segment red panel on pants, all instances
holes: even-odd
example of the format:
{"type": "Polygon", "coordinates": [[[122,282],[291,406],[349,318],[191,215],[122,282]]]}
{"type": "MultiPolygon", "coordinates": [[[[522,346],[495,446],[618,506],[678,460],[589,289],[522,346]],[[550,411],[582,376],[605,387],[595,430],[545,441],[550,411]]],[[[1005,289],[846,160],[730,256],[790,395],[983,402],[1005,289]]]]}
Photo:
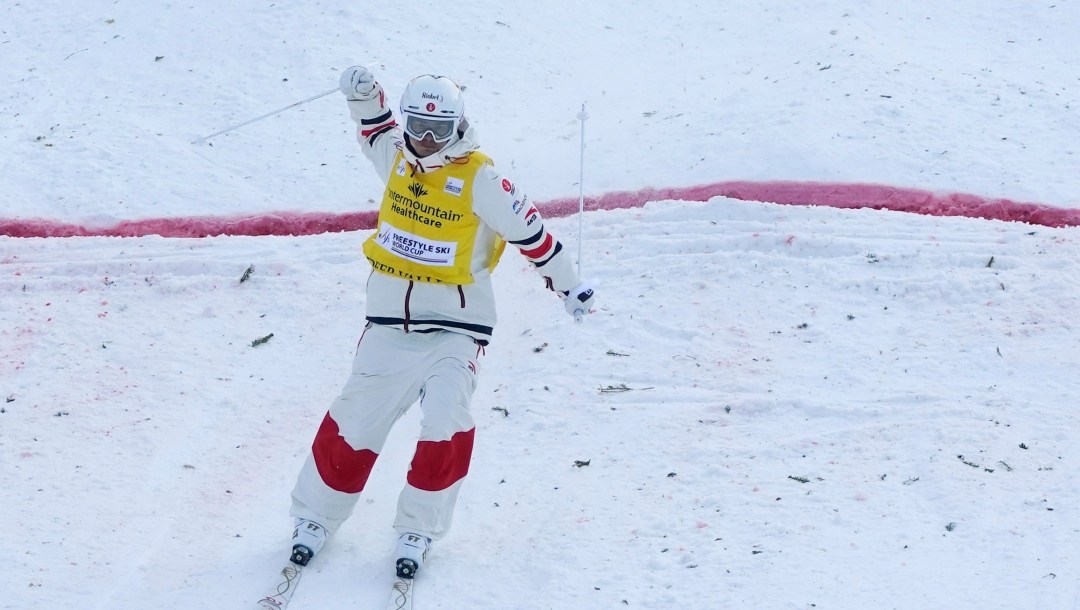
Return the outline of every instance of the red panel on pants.
{"type": "Polygon", "coordinates": [[[320,475],[327,486],[344,493],[357,493],[362,492],[378,456],[379,455],[368,449],[356,450],[351,447],[340,434],[339,427],[328,412],[324,418],[312,446],[314,461],[320,475]]]}
{"type": "Polygon", "coordinates": [[[466,476],[468,472],[473,448],[475,428],[467,431],[455,433],[449,441],[419,441],[407,479],[409,484],[416,488],[426,491],[440,491],[446,489],[466,476]]]}

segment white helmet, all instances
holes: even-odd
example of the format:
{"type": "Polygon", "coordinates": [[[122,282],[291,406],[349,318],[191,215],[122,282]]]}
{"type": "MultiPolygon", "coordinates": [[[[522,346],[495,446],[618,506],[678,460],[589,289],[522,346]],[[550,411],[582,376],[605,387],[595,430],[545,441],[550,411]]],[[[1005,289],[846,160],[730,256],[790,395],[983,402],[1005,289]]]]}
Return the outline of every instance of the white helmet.
{"type": "Polygon", "coordinates": [[[449,77],[430,75],[417,76],[407,84],[401,98],[400,107],[405,133],[414,139],[421,140],[429,132],[436,142],[446,142],[456,134],[464,113],[464,102],[461,90],[449,77]]]}

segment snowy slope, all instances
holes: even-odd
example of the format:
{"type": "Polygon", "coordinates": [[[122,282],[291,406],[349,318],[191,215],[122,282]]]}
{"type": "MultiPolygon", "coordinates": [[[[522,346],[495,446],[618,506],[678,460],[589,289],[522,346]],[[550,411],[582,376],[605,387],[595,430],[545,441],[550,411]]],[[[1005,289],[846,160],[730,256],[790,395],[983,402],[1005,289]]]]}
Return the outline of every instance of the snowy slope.
{"type": "Polygon", "coordinates": [[[0,164],[5,181],[0,217],[37,217],[105,223],[118,219],[278,210],[353,211],[379,195],[378,185],[350,137],[353,128],[339,99],[333,95],[194,147],[190,141],[333,88],[343,66],[381,61],[380,80],[394,93],[419,72],[449,73],[469,89],[468,112],[492,155],[540,200],[577,194],[577,112],[584,101],[591,109],[588,192],[679,186],[727,180],[804,180],[881,183],[1080,208],[1076,142],[1080,124],[1076,111],[1080,52],[1071,38],[1080,20],[1080,5],[961,1],[927,6],[868,0],[843,4],[819,0],[794,5],[760,1],[731,4],[685,0],[658,8],[650,2],[458,3],[451,9],[423,2],[408,12],[386,5],[341,2],[119,3],[91,0],[78,5],[48,0],[0,8],[0,83],[0,164]]]}
{"type": "MultiPolygon", "coordinates": [[[[599,286],[597,312],[575,325],[519,255],[509,252],[497,272],[500,324],[481,366],[476,454],[451,534],[439,543],[417,587],[424,608],[918,608],[1080,608],[1079,422],[1074,408],[1080,349],[1077,229],[877,211],[798,207],[716,198],[703,203],[664,200],[585,216],[584,270],[599,286]]],[[[413,12],[371,3],[233,2],[229,6],[46,1],[0,7],[0,218],[41,218],[103,226],[125,219],[371,209],[379,188],[355,144],[344,106],[335,94],[195,147],[191,140],[334,87],[337,71],[353,62],[383,62],[382,81],[395,92],[414,74],[430,70],[458,76],[488,152],[540,200],[577,195],[579,106],[590,103],[585,192],[685,186],[725,180],[867,182],[1078,207],[1076,30],[1080,5],[957,2],[931,7],[881,2],[724,5],[550,2],[527,9],[482,2],[413,12]]],[[[362,231],[301,237],[0,239],[0,546],[10,563],[0,574],[0,608],[156,608],[192,604],[243,609],[262,596],[289,549],[288,492],[322,414],[343,383],[364,317],[362,231]]],[[[414,411],[396,429],[354,517],[313,564],[291,608],[378,608],[389,582],[393,510],[418,424],[414,411]]],[[[547,221],[571,249],[578,245],[576,217],[547,221]]]]}
{"type": "MultiPolygon", "coordinates": [[[[643,210],[602,212],[590,217],[588,266],[603,288],[604,304],[585,324],[573,325],[516,254],[499,268],[502,325],[486,359],[474,407],[480,426],[477,454],[453,533],[439,545],[420,589],[432,607],[596,608],[629,607],[1070,607],[1077,585],[1074,390],[1079,290],[1062,272],[1080,255],[1069,231],[964,219],[936,219],[869,211],[831,211],[717,200],[705,205],[658,202],[643,210]]],[[[363,267],[355,261],[358,234],[299,238],[12,240],[4,264],[4,409],[5,548],[18,550],[17,568],[3,575],[19,607],[61,607],[94,599],[95,607],[160,607],[204,592],[233,608],[258,595],[288,546],[287,493],[317,422],[343,380],[361,323],[363,267]]],[[[396,431],[364,502],[307,578],[295,608],[375,607],[389,576],[390,521],[417,422],[414,415],[396,431]]],[[[554,228],[567,235],[573,223],[555,220],[554,228]]]]}

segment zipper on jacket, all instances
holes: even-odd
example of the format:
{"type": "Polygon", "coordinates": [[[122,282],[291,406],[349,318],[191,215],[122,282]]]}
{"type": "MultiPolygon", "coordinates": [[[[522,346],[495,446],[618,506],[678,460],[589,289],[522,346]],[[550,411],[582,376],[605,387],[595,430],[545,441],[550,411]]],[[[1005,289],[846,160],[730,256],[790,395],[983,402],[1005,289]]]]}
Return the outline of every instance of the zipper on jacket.
{"type": "Polygon", "coordinates": [[[457,286],[460,298],[460,308],[464,309],[466,305],[465,301],[465,297],[462,285],[457,286]]]}
{"type": "Polygon", "coordinates": [[[368,329],[370,329],[373,323],[369,321],[365,325],[361,335],[358,340],[357,346],[356,347],[356,351],[358,351],[361,343],[368,329]]]}
{"type": "Polygon", "coordinates": [[[404,308],[404,332],[409,333],[410,309],[410,299],[414,283],[411,279],[405,295],[404,308]]]}

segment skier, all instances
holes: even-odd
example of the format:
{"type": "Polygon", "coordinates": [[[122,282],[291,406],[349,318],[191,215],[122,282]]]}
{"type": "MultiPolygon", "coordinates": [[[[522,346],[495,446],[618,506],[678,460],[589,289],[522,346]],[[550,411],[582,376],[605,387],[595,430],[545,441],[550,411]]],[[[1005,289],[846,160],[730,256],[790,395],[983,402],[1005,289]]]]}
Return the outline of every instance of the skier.
{"type": "Polygon", "coordinates": [[[357,65],[342,72],[340,83],[363,151],[386,186],[378,215],[377,230],[362,246],[372,270],[367,283],[367,324],[357,348],[350,377],[322,421],[292,493],[291,514],[295,520],[292,561],[302,566],[319,553],[325,542],[351,514],[393,424],[418,400],[423,411],[421,432],[398,505],[394,527],[398,534],[395,562],[399,578],[411,578],[422,567],[431,543],[446,535],[462,481],[469,469],[475,428],[469,409],[480,357],[491,338],[496,316],[491,274],[507,242],[517,247],[563,300],[567,312],[579,318],[594,304],[593,290],[578,277],[567,250],[545,229],[541,216],[520,188],[496,169],[490,158],[479,151],[475,131],[465,118],[462,90],[447,76],[422,75],[407,84],[400,101],[399,125],[387,103],[385,92],[368,69],[357,65]]]}

